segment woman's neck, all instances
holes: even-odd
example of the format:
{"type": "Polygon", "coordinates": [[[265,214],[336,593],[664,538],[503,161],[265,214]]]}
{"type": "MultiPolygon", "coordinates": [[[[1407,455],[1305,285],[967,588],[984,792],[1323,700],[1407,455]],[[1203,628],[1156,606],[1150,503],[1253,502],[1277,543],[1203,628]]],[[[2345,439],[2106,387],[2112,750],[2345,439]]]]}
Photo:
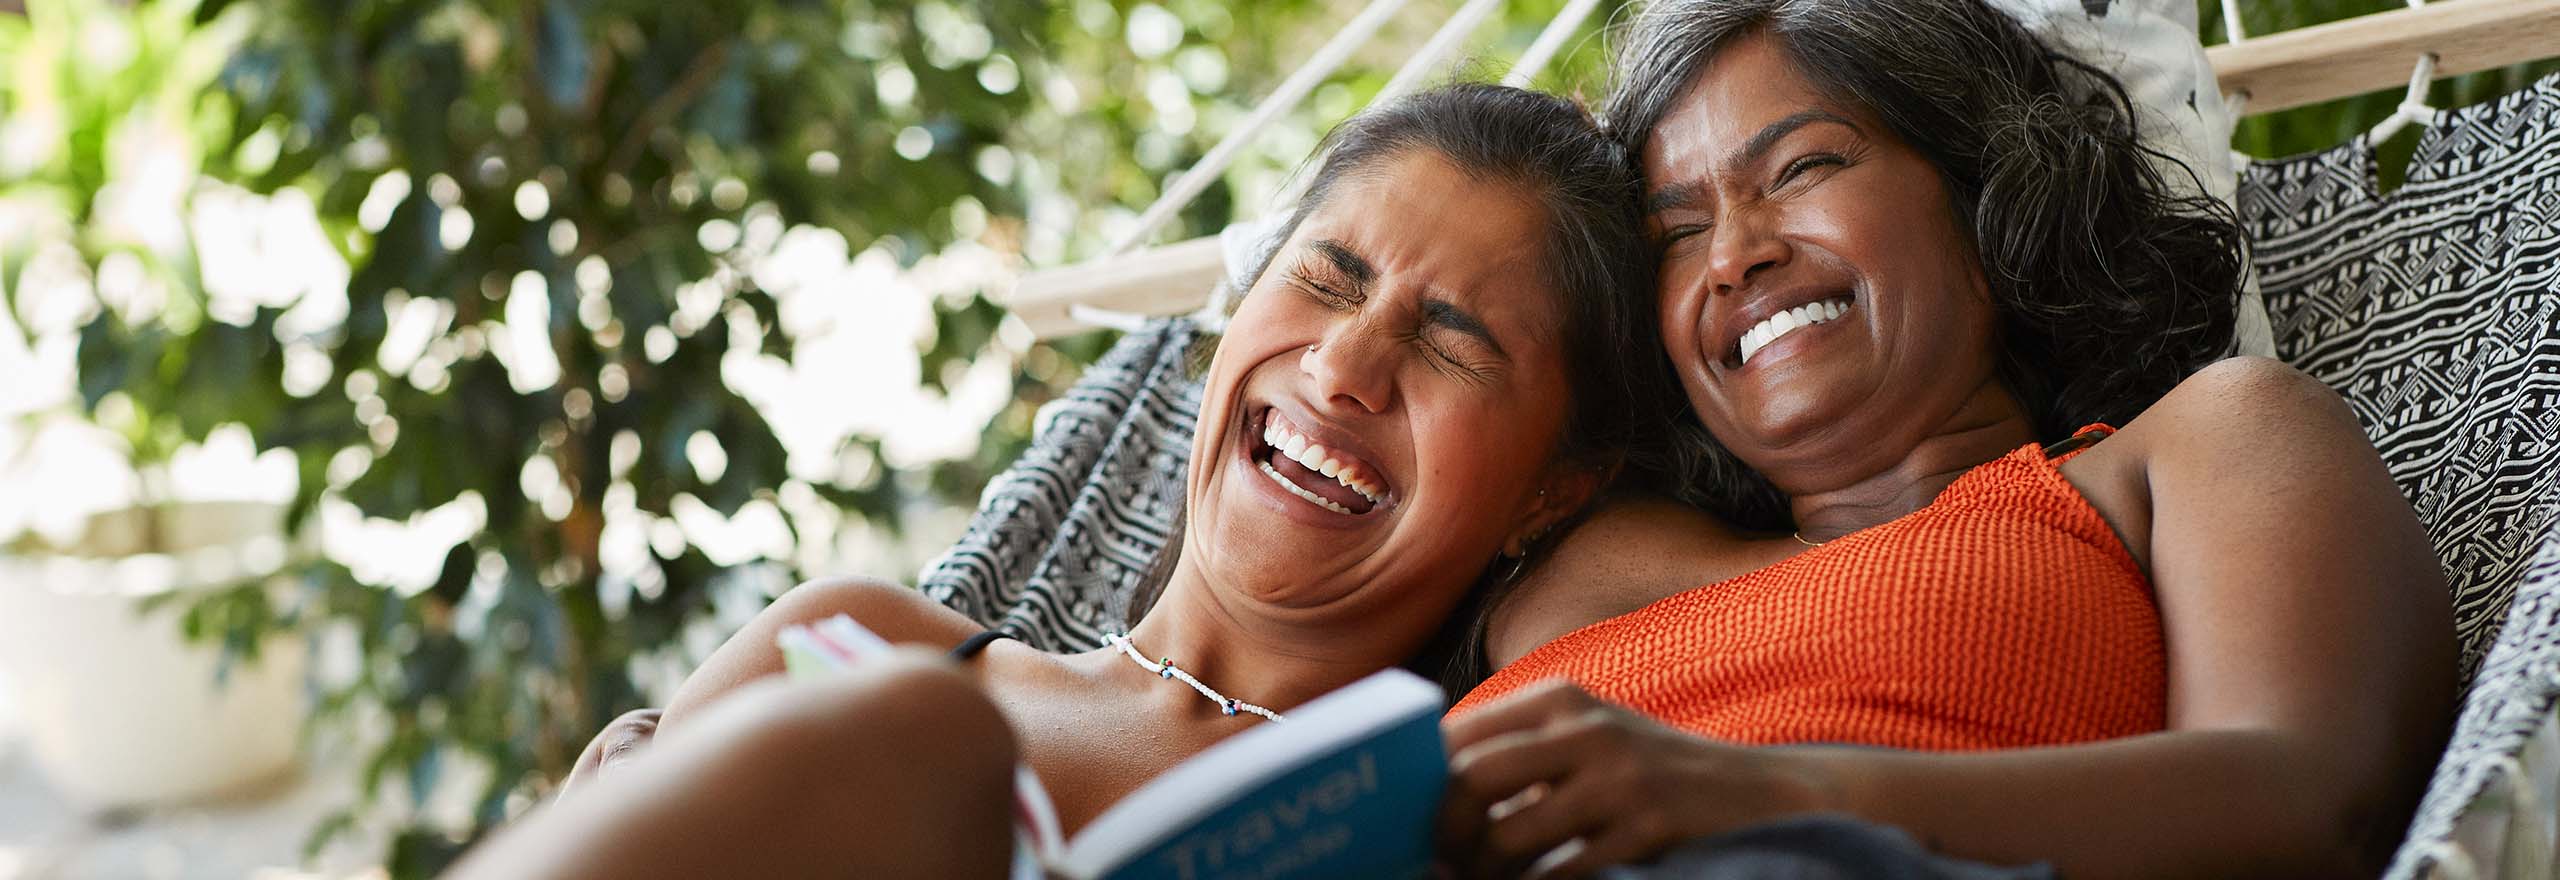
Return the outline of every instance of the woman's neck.
{"type": "MultiPolygon", "coordinates": [[[[1152,661],[1170,658],[1176,667],[1230,698],[1282,712],[1382,669],[1404,663],[1411,651],[1393,651],[1393,647],[1419,642],[1420,635],[1390,631],[1400,614],[1322,614],[1303,621],[1288,620],[1286,614],[1252,614],[1220,600],[1221,593],[1188,565],[1179,566],[1158,601],[1127,635],[1133,647],[1152,661]]],[[[1198,707],[1184,715],[1222,716],[1213,702],[1185,692],[1174,699],[1177,705],[1187,702],[1198,707]]],[[[1143,668],[1119,659],[1128,679],[1146,676],[1143,668]]]]}
{"type": "Polygon", "coordinates": [[[1812,542],[1822,542],[1889,521],[1929,505],[1947,486],[1969,471],[2036,439],[2032,424],[2013,394],[1997,381],[1986,381],[1947,419],[1910,447],[1901,457],[1862,478],[1836,488],[1794,496],[1790,506],[1801,537],[1812,542]]]}

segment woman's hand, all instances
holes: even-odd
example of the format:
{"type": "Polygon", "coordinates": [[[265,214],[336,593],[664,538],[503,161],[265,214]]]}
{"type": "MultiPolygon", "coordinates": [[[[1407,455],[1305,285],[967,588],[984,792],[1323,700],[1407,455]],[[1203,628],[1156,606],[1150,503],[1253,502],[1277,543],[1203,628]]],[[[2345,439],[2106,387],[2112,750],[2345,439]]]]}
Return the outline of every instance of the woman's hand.
{"type": "Polygon", "coordinates": [[[1464,876],[1513,876],[1537,866],[1545,877],[1580,877],[1605,866],[1645,860],[1684,840],[1786,815],[1819,811],[1829,804],[1828,787],[1814,768],[1779,751],[1721,744],[1676,731],[1559,680],[1543,683],[1445,724],[1452,778],[1440,821],[1440,857],[1464,876]]]}
{"type": "Polygon", "coordinates": [[[559,796],[565,797],[570,789],[582,783],[592,781],[608,769],[631,758],[635,752],[653,739],[662,713],[661,709],[645,708],[625,713],[611,722],[591,740],[561,785],[559,796]]]}

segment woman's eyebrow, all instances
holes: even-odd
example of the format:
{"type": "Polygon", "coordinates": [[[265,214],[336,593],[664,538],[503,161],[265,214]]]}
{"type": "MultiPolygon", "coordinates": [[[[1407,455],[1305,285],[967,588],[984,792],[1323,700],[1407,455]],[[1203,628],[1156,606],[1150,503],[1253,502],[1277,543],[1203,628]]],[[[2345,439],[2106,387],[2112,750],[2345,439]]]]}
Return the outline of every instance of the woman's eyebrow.
{"type": "Polygon", "coordinates": [[[1738,150],[1725,156],[1724,167],[1737,168],[1756,163],[1782,139],[1799,128],[1818,122],[1835,123],[1863,133],[1856,124],[1839,115],[1820,108],[1812,108],[1793,113],[1768,125],[1755,134],[1738,150]]]}
{"type": "Polygon", "coordinates": [[[1689,206],[1698,201],[1704,192],[1704,185],[1695,179],[1655,189],[1645,200],[1645,212],[1648,216],[1689,206]]]}
{"type": "Polygon", "coordinates": [[[1485,325],[1474,316],[1451,302],[1431,297],[1422,303],[1422,312],[1425,323],[1441,327],[1476,338],[1489,348],[1497,358],[1508,360],[1507,354],[1485,325]]]}
{"type": "MultiPolygon", "coordinates": [[[[1774,122],[1757,132],[1741,147],[1726,154],[1720,163],[1723,168],[1737,168],[1756,163],[1788,135],[1807,125],[1819,122],[1835,123],[1863,133],[1855,123],[1844,117],[1826,110],[1815,108],[1796,112],[1774,122]]],[[[1706,194],[1703,182],[1693,179],[1652,190],[1646,198],[1644,208],[1648,216],[1693,205],[1706,194]]]]}
{"type": "Polygon", "coordinates": [[[1339,271],[1349,277],[1355,287],[1364,287],[1376,278],[1376,269],[1371,263],[1342,243],[1329,239],[1320,239],[1310,243],[1309,247],[1325,257],[1339,271]]]}

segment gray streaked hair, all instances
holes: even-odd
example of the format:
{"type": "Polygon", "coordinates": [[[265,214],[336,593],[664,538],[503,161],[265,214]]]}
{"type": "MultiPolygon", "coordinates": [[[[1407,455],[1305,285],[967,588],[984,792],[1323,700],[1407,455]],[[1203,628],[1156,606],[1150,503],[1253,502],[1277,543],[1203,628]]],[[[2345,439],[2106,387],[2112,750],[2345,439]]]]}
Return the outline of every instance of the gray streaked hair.
{"type": "MultiPolygon", "coordinates": [[[[1623,34],[1602,124],[1637,157],[1710,60],[1736,39],[1755,33],[1771,36],[1804,77],[1831,98],[1867,111],[1938,170],[1956,224],[1976,250],[1998,318],[1998,376],[2028,412],[2040,440],[2056,442],[2091,422],[2127,422],[2194,370],[2228,352],[2244,267],[2244,239],[2230,207],[2162,176],[2163,167],[2192,179],[2192,170],[2142,143],[2131,101],[2113,76],[2045,45],[2015,20],[1978,0],[1655,0],[1623,34]]],[[[1674,494],[1749,527],[1781,530],[1791,525],[1785,497],[1726,450],[1689,414],[1680,419],[1682,441],[1665,472],[1637,475],[1681,488],[1674,494]]]]}

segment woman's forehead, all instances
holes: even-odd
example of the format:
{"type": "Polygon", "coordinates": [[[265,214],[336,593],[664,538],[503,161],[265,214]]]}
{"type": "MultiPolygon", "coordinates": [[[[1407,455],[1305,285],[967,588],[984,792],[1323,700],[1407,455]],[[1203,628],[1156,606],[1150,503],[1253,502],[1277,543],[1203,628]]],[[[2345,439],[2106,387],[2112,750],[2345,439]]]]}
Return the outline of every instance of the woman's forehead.
{"type": "Polygon", "coordinates": [[[1475,305],[1487,312],[1520,312],[1519,319],[1543,323],[1555,298],[1544,263],[1549,220],[1543,204],[1524,186],[1488,176],[1470,175],[1436,154],[1423,152],[1392,160],[1344,185],[1301,225],[1283,257],[1346,271],[1356,267],[1380,284],[1431,290],[1439,299],[1475,305]]]}
{"type": "Polygon", "coordinates": [[[1729,159],[1791,118],[1817,113],[1862,129],[1868,116],[1863,109],[1835,99],[1800,70],[1778,39],[1757,32],[1737,38],[1699,66],[1665,111],[1646,142],[1643,156],[1648,172],[1668,164],[1690,165],[1729,159]]]}

